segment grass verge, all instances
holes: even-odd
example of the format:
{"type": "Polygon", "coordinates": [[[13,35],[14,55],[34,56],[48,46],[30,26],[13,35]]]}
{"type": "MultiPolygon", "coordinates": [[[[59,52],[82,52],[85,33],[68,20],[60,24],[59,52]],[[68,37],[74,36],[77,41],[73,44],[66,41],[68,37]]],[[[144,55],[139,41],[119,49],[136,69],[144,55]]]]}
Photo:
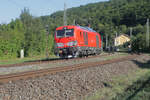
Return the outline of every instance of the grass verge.
{"type": "Polygon", "coordinates": [[[114,98],[111,100],[150,100],[150,71],[148,72],[142,77],[127,88],[125,90],[123,93],[119,94],[114,98]]]}
{"type": "MultiPolygon", "coordinates": [[[[26,62],[30,62],[35,61],[42,60],[46,59],[45,55],[40,56],[30,57],[21,58],[23,59],[19,58],[13,59],[4,60],[0,60],[0,65],[5,65],[12,64],[16,64],[26,62]]],[[[50,58],[48,59],[53,58],[57,56],[52,55],[48,57],[50,58]]]]}
{"type": "MultiPolygon", "coordinates": [[[[26,62],[29,62],[41,60],[45,60],[46,59],[45,55],[41,55],[43,56],[28,57],[26,57],[22,59],[18,58],[14,59],[10,59],[6,60],[0,59],[0,65],[4,65],[15,64],[26,62]]],[[[111,59],[122,56],[129,55],[126,53],[120,53],[120,54],[114,57],[114,56],[105,57],[104,60],[108,60],[111,59]]],[[[49,60],[53,58],[58,58],[54,55],[50,55],[48,59],[49,59],[49,60]]],[[[102,54],[104,54],[103,52],[102,54]]]]}
{"type": "Polygon", "coordinates": [[[103,88],[95,93],[91,96],[90,97],[86,97],[86,99],[84,100],[150,100],[150,82],[149,85],[147,81],[149,79],[150,81],[150,69],[139,69],[141,68],[137,69],[138,70],[132,73],[126,74],[128,75],[123,75],[112,78],[112,81],[111,82],[107,82],[108,85],[112,87],[107,87],[103,88]],[[144,88],[139,91],[139,88],[143,85],[143,82],[144,84],[146,80],[147,84],[144,88]],[[138,93],[135,92],[137,92],[138,90],[138,93]],[[147,99],[148,97],[149,99],[147,99]]]}

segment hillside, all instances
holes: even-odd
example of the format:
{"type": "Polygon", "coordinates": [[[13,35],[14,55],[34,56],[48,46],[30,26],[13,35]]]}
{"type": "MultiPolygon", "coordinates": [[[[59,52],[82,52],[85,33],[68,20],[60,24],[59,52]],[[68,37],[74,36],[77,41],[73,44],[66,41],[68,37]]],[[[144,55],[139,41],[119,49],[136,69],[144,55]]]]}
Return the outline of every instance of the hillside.
{"type": "MultiPolygon", "coordinates": [[[[130,33],[129,28],[133,26],[133,35],[136,37],[133,39],[133,43],[135,40],[134,48],[139,48],[139,44],[145,50],[144,44],[145,39],[144,39],[146,31],[146,27],[145,25],[148,17],[149,19],[150,17],[150,1],[148,0],[109,0],[111,1],[88,4],[83,6],[71,8],[70,7],[67,11],[67,23],[70,25],[74,24],[75,19],[75,23],[83,26],[87,26],[89,23],[91,27],[102,35],[104,41],[105,41],[105,37],[107,33],[109,40],[109,44],[112,45],[113,43],[113,38],[115,37],[116,31],[118,34],[124,33],[128,34],[130,33]],[[139,42],[138,39],[139,39],[143,40],[139,42]]],[[[50,32],[49,39],[49,49],[49,55],[53,54],[53,46],[54,44],[53,39],[53,35],[56,27],[62,26],[63,24],[63,11],[59,11],[47,16],[35,17],[30,13],[29,9],[25,8],[20,15],[20,18],[17,19],[6,25],[5,24],[1,25],[0,26],[0,58],[10,58],[10,57],[14,58],[19,57],[20,48],[25,50],[25,56],[29,56],[44,55],[46,51],[46,30],[50,32]],[[48,25],[48,29],[44,29],[46,25],[48,25]]]]}
{"type": "MultiPolygon", "coordinates": [[[[86,25],[89,23],[91,26],[91,27],[100,32],[102,32],[102,30],[105,26],[110,27],[112,27],[112,30],[116,28],[116,27],[121,28],[126,26],[127,27],[134,27],[140,24],[141,25],[145,25],[147,18],[150,18],[150,1],[148,0],[111,0],[107,2],[102,2],[90,4],[83,6],[68,9],[67,14],[67,18],[68,24],[73,24],[73,20],[75,20],[77,24],[85,26],[86,25]]],[[[44,17],[47,19],[47,17],[53,18],[51,22],[57,26],[63,25],[63,11],[59,11],[57,12],[52,14],[52,15],[44,17]]],[[[125,31],[121,29],[120,29],[120,31],[125,31]]],[[[106,30],[105,28],[104,30],[106,30]]]]}

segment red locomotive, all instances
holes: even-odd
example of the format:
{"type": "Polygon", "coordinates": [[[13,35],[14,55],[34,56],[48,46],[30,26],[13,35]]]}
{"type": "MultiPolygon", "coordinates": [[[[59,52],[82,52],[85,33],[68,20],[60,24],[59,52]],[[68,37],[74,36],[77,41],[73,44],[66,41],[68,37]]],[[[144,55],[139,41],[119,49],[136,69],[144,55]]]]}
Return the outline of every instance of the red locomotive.
{"type": "Polygon", "coordinates": [[[96,32],[90,28],[88,27],[77,26],[71,25],[67,25],[69,26],[63,26],[56,28],[55,37],[55,47],[54,51],[55,55],[59,56],[60,57],[71,57],[86,56],[94,54],[99,54],[101,53],[101,49],[102,45],[101,38],[100,34],[96,32]]]}

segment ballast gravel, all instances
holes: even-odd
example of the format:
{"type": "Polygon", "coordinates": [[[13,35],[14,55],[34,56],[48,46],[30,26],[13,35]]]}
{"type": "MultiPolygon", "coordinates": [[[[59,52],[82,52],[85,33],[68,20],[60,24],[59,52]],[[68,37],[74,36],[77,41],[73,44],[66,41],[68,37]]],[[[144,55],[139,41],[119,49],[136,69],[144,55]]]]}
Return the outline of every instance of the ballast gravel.
{"type": "Polygon", "coordinates": [[[54,74],[55,75],[49,75],[32,79],[15,81],[16,82],[10,82],[6,84],[1,84],[0,87],[0,100],[84,100],[85,96],[92,95],[92,93],[94,93],[98,90],[106,86],[104,83],[107,82],[111,81],[111,78],[117,75],[120,75],[129,73],[134,71],[138,69],[138,64],[143,63],[145,63],[150,60],[150,56],[146,55],[137,58],[133,60],[110,64],[101,66],[97,66],[79,70],[66,72],[54,74]]]}
{"type": "Polygon", "coordinates": [[[0,75],[2,75],[16,73],[30,71],[40,70],[41,69],[52,68],[61,67],[68,66],[72,66],[78,64],[82,64],[88,62],[94,62],[107,60],[109,56],[109,59],[115,58],[118,57],[118,58],[120,57],[127,56],[127,54],[123,54],[125,53],[121,54],[117,53],[112,55],[107,56],[99,57],[84,59],[79,59],[81,60],[76,59],[63,61],[59,61],[54,63],[52,62],[40,64],[28,65],[21,66],[11,67],[1,67],[0,70],[0,75]]]}

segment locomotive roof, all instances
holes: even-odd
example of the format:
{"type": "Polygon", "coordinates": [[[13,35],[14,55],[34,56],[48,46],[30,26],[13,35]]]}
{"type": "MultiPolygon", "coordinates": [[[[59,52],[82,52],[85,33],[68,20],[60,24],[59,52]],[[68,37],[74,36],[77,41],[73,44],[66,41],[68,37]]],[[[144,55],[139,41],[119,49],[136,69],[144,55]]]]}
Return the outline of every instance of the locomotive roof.
{"type": "Polygon", "coordinates": [[[62,26],[56,29],[63,29],[64,27],[68,27],[69,26],[70,27],[77,27],[81,29],[86,30],[92,32],[96,32],[96,31],[89,27],[85,27],[77,25],[76,26],[72,25],[70,25],[66,26],[62,26]]]}
{"type": "Polygon", "coordinates": [[[96,31],[89,27],[77,26],[78,27],[84,30],[86,30],[92,32],[96,32],[96,31]]]}

